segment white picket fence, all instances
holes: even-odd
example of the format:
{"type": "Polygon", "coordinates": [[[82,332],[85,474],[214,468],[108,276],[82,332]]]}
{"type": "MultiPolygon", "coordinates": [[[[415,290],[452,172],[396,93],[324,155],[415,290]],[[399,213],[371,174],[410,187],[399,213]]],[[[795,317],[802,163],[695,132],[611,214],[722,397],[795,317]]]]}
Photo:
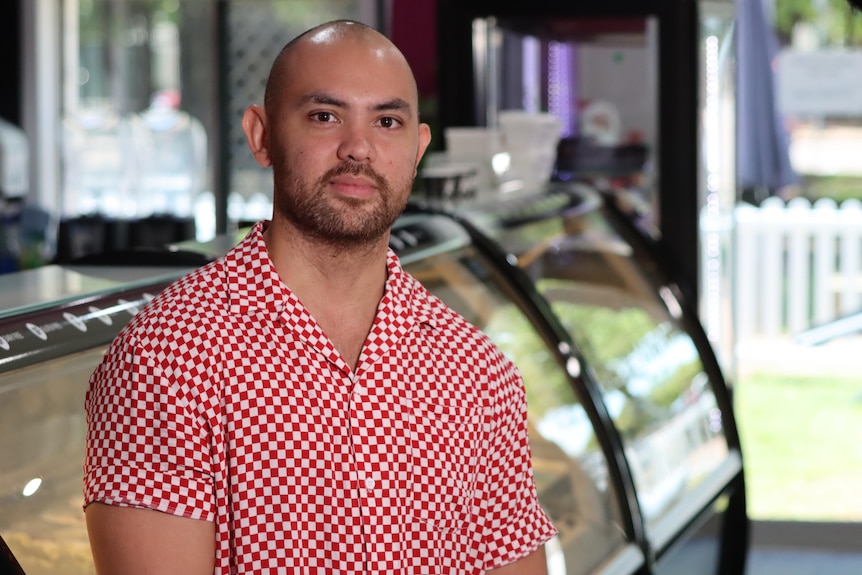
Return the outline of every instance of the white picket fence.
{"type": "Polygon", "coordinates": [[[791,335],[850,313],[862,311],[862,201],[846,200],[839,205],[832,199],[821,199],[812,204],[804,198],[795,198],[788,202],[773,197],[766,200],[758,207],[741,203],[734,210],[735,237],[734,302],[735,337],[738,343],[757,337],[768,338],[791,335]]]}

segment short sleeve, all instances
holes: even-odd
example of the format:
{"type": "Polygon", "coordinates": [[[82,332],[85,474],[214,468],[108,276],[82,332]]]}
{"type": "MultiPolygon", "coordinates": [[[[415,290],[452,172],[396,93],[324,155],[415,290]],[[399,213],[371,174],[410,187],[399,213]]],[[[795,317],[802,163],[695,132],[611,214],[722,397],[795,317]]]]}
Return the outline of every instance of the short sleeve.
{"type": "Polygon", "coordinates": [[[210,443],[205,428],[182,392],[182,387],[166,364],[157,361],[130,337],[121,335],[112,344],[91,377],[85,399],[87,430],[84,469],[84,506],[95,501],[113,505],[153,509],[175,515],[213,521],[215,510],[210,443]]]}
{"type": "Polygon", "coordinates": [[[484,546],[487,551],[484,569],[489,570],[505,565],[527,556],[556,534],[556,530],[539,502],[533,475],[527,425],[527,404],[523,383],[515,367],[508,362],[504,362],[497,404],[495,408],[493,430],[488,457],[488,497],[485,510],[484,546]]]}

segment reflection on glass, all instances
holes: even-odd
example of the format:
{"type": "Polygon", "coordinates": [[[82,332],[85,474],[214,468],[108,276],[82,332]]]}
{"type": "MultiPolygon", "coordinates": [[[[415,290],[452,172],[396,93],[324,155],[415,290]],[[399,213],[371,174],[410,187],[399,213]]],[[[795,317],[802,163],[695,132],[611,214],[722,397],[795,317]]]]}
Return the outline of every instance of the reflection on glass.
{"type": "Polygon", "coordinates": [[[95,350],[0,375],[0,476],[0,533],[27,575],[89,575],[95,573],[82,508],[82,466],[86,428],[83,404],[88,377],[103,354],[100,348],[95,350]]]}
{"type": "Polygon", "coordinates": [[[467,249],[420,261],[406,268],[435,294],[485,332],[520,369],[527,391],[529,426],[534,469],[540,500],[560,532],[559,539],[548,547],[549,565],[566,566],[560,572],[571,574],[589,573],[625,543],[615,497],[608,479],[608,466],[587,414],[576,396],[566,373],[546,343],[514,301],[515,297],[503,282],[472,250],[467,249]]]}
{"type": "Polygon", "coordinates": [[[214,73],[212,43],[214,7],[211,3],[152,0],[79,0],[64,12],[64,74],[66,85],[63,94],[64,142],[62,217],[72,217],[99,214],[113,218],[134,219],[155,213],[191,217],[194,196],[206,189],[207,155],[206,133],[212,130],[214,73]]]}
{"type": "MultiPolygon", "coordinates": [[[[518,366],[525,380],[529,405],[529,430],[540,501],[561,533],[549,547],[549,566],[555,566],[553,573],[586,574],[626,546],[617,499],[608,478],[608,465],[588,416],[572,388],[564,367],[518,306],[517,297],[471,247],[431,256],[405,265],[426,286],[493,339],[518,366]]],[[[0,375],[0,481],[0,533],[28,575],[56,573],[79,575],[94,573],[81,506],[81,466],[86,428],[82,406],[88,378],[102,355],[101,347],[0,375]]]]}
{"type": "Polygon", "coordinates": [[[623,438],[641,509],[649,527],[666,517],[729,457],[723,432],[721,415],[694,342],[678,323],[679,307],[675,299],[662,296],[661,288],[654,287],[634,258],[632,251],[595,212],[568,217],[558,216],[497,230],[496,234],[506,248],[514,251],[528,275],[534,279],[594,372],[608,411],[623,438]]]}
{"type": "Polygon", "coordinates": [[[641,509],[647,520],[658,519],[682,493],[721,463],[727,446],[720,433],[721,422],[714,396],[710,393],[697,352],[689,338],[666,321],[657,323],[638,307],[616,310],[599,307],[555,301],[553,307],[591,362],[602,385],[608,411],[626,441],[628,458],[639,495],[641,509]],[[718,458],[711,455],[718,449],[718,458]]]}
{"type": "Polygon", "coordinates": [[[128,119],[103,106],[93,106],[87,109],[82,108],[64,118],[64,157],[65,161],[63,215],[71,217],[101,214],[113,217],[128,217],[134,215],[135,199],[133,195],[135,169],[133,165],[134,151],[131,125],[128,119]]]}
{"type": "Polygon", "coordinates": [[[188,113],[179,109],[180,103],[179,93],[175,91],[163,91],[154,96],[150,107],[135,117],[138,130],[134,133],[138,137],[135,148],[139,156],[140,171],[138,213],[142,217],[154,214],[171,214],[186,217],[193,213],[193,201],[205,190],[207,155],[207,135],[202,123],[188,113]]]}

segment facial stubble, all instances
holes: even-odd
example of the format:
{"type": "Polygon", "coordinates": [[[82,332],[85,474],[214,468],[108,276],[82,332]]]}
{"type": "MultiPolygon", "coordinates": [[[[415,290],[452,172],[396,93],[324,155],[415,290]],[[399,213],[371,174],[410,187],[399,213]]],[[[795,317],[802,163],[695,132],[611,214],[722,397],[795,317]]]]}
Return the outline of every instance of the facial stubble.
{"type": "Polygon", "coordinates": [[[275,190],[274,206],[277,213],[310,238],[341,250],[353,250],[377,241],[387,232],[404,209],[412,180],[400,184],[406,188],[396,191],[386,178],[366,164],[355,162],[345,162],[327,171],[316,181],[310,185],[291,169],[287,161],[282,161],[280,165],[274,166],[275,190]],[[361,199],[335,195],[326,189],[330,181],[344,175],[365,177],[373,182],[377,190],[373,198],[361,199]]]}

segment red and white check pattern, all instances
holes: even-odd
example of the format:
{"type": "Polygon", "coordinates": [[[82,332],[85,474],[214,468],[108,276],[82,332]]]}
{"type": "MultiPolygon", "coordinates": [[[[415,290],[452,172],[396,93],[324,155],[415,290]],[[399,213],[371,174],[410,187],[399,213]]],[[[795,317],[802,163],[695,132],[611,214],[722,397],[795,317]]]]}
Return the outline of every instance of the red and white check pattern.
{"type": "Polygon", "coordinates": [[[190,274],[164,291],[122,331],[93,375],[86,399],[88,424],[84,500],[147,508],[217,523],[216,573],[295,573],[360,574],[479,573],[526,556],[556,532],[538,502],[531,471],[523,385],[514,366],[479,332],[403,271],[394,253],[389,252],[386,291],[355,371],[351,371],[309,313],[280,280],[267,255],[260,224],[224,258],[190,274]]]}

